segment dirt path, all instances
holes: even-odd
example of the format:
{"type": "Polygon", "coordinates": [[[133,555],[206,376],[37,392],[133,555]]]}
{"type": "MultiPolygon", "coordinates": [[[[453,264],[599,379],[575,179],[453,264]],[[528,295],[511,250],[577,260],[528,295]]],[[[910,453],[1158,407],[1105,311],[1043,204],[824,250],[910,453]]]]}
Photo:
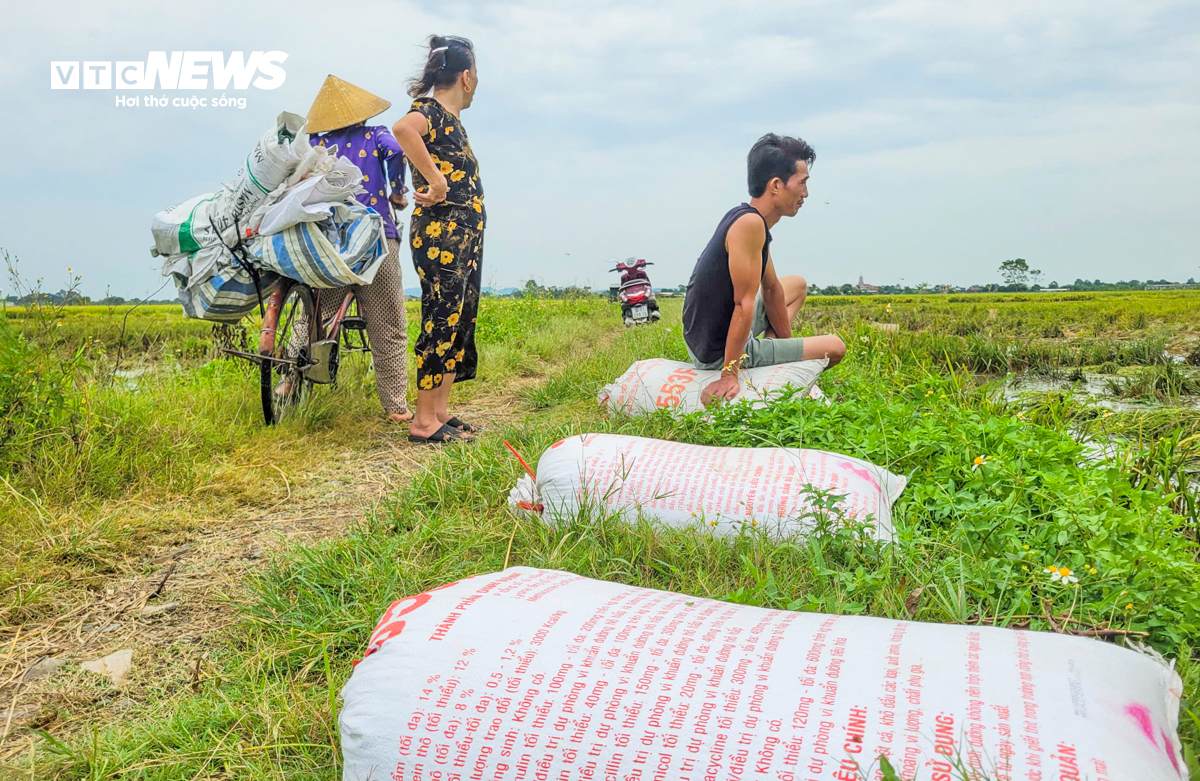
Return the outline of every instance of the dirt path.
{"type": "MultiPolygon", "coordinates": [[[[174,502],[154,507],[134,502],[119,503],[112,512],[161,512],[186,520],[185,529],[149,542],[141,559],[125,562],[105,581],[97,597],[66,605],[53,618],[25,625],[0,650],[0,765],[28,749],[36,738],[26,728],[40,728],[58,736],[69,735],[82,726],[109,723],[140,704],[195,686],[211,674],[207,660],[221,632],[238,620],[235,603],[246,591],[247,575],[271,562],[273,555],[292,544],[336,537],[393,493],[436,451],[433,447],[407,442],[407,429],[381,420],[362,421],[363,432],[352,447],[314,437],[311,456],[284,469],[272,463],[234,463],[231,470],[257,469],[275,480],[269,503],[214,501],[204,485],[174,502]],[[104,675],[82,669],[80,665],[126,649],[133,651],[126,684],[115,685],[104,675]]],[[[478,396],[458,408],[463,418],[498,427],[525,412],[518,383],[509,383],[495,395],[478,396]]]]}

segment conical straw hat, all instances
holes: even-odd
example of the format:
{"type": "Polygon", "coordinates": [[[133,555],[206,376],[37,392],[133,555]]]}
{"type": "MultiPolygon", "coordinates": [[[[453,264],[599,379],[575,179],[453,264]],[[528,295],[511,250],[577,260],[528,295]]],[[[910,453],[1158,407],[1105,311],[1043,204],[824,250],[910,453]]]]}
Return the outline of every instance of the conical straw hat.
{"type": "Polygon", "coordinates": [[[306,131],[310,133],[319,133],[349,126],[362,122],[381,113],[390,107],[390,102],[333,75],[328,75],[307,115],[308,121],[306,131]]]}

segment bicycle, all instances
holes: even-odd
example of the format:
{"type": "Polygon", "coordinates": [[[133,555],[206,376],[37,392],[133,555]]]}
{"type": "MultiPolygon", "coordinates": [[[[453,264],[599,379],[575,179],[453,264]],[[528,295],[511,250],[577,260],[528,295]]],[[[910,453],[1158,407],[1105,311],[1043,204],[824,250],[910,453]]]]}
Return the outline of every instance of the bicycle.
{"type": "Polygon", "coordinates": [[[296,404],[317,384],[335,384],[342,353],[370,353],[370,347],[366,331],[366,320],[354,291],[346,291],[337,312],[325,323],[320,318],[322,296],[333,294],[338,291],[315,289],[304,283],[294,281],[270,294],[263,304],[263,317],[257,353],[222,347],[222,352],[258,363],[260,370],[260,391],[265,424],[269,426],[279,421],[288,409],[296,404]],[[276,387],[286,388],[284,393],[276,393],[276,387]]]}

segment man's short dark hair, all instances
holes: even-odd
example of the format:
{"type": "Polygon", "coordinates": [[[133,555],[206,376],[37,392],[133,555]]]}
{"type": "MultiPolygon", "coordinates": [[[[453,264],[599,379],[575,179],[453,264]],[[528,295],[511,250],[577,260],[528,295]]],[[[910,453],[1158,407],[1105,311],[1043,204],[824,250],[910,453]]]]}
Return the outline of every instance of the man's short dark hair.
{"type": "Polygon", "coordinates": [[[766,134],[755,143],[748,156],[748,177],[749,193],[752,198],[762,196],[771,180],[778,177],[786,183],[796,171],[797,161],[804,160],[810,168],[815,161],[815,152],[809,144],[801,139],[773,134],[766,134]]]}

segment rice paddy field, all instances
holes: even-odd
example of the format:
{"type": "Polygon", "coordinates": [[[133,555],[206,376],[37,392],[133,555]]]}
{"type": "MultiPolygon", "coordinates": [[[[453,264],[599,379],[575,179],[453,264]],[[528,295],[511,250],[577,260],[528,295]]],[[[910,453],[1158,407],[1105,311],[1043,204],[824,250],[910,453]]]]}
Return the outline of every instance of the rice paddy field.
{"type": "Polygon", "coordinates": [[[1200,524],[1200,292],[1162,292],[811,298],[796,324],[802,334],[837,332],[849,346],[848,357],[818,382],[831,406],[792,396],[759,410],[734,404],[704,416],[611,418],[597,409],[596,392],[640,358],[685,359],[678,300],[664,300],[661,323],[626,331],[615,304],[600,300],[484,299],[480,317],[481,375],[455,395],[462,416],[487,428],[472,446],[422,450],[381,418],[366,360],[348,361],[336,388],[319,388],[281,426],[262,428],[254,366],[219,356],[218,346],[247,344],[255,325],[230,330],[184,319],[177,307],[7,309],[0,329],[0,779],[339,779],[338,694],[381,611],[397,597],[509,565],[557,568],[596,578],[781,609],[1105,634],[1105,642],[1143,642],[1173,661],[1185,683],[1180,727],[1189,769],[1200,773],[1200,564],[1197,559],[1200,524]],[[883,545],[851,527],[780,543],[749,530],[735,538],[617,521],[592,507],[553,527],[511,514],[505,499],[524,470],[503,444],[507,440],[530,461],[564,435],[613,431],[710,445],[815,447],[864,458],[910,479],[893,512],[898,540],[883,545]],[[118,686],[80,665],[122,648],[133,652],[128,682],[118,686]],[[1052,582],[1046,568],[1069,568],[1076,583],[1052,582]]]}

